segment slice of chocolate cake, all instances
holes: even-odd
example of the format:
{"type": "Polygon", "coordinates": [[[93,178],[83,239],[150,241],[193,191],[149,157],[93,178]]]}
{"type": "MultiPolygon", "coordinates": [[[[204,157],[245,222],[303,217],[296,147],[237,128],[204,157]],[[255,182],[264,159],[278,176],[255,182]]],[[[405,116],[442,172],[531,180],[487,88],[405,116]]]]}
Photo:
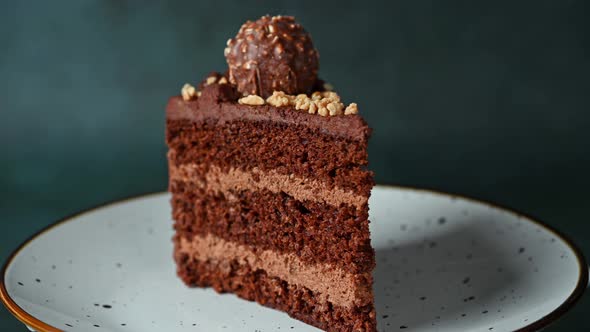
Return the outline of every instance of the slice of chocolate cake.
{"type": "Polygon", "coordinates": [[[243,298],[284,311],[293,317],[328,331],[377,331],[372,288],[372,272],[375,262],[369,231],[368,200],[373,183],[372,173],[367,170],[367,146],[370,130],[358,113],[356,103],[345,106],[335,92],[327,91],[323,83],[317,79],[318,55],[304,29],[290,17],[266,17],[245,23],[235,38],[229,40],[225,54],[230,68],[227,74],[212,73],[197,87],[185,85],[180,96],[172,97],[167,106],[166,138],[169,149],[169,187],[176,233],[174,240],[178,275],[189,286],[212,287],[219,292],[232,292],[243,298]]]}

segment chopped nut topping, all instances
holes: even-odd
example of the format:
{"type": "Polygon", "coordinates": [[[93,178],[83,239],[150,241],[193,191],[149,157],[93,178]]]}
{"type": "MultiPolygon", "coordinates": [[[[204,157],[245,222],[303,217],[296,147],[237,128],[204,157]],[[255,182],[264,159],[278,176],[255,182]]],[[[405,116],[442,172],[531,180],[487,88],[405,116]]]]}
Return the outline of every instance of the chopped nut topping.
{"type": "Polygon", "coordinates": [[[206,81],[205,85],[210,85],[216,82],[217,81],[217,77],[213,76],[211,76],[207,78],[206,81]]]}
{"type": "Polygon", "coordinates": [[[324,91],[326,92],[322,92],[321,95],[324,99],[325,98],[331,99],[336,101],[340,101],[340,97],[336,92],[328,91],[324,91]]]}
{"type": "MultiPolygon", "coordinates": [[[[188,101],[194,98],[197,93],[195,87],[187,83],[182,87],[181,92],[181,93],[183,100],[188,101]]],[[[197,94],[200,95],[200,92],[197,94]]]]}
{"type": "Polygon", "coordinates": [[[319,108],[326,108],[327,104],[331,102],[331,100],[327,98],[320,98],[322,99],[314,100],[314,102],[318,107],[319,108]]]}
{"type": "Polygon", "coordinates": [[[266,99],[266,102],[271,105],[277,107],[287,106],[291,104],[294,97],[292,96],[286,95],[284,92],[280,91],[274,91],[272,95],[266,99]]]}
{"type": "MultiPolygon", "coordinates": [[[[340,97],[336,92],[328,91],[321,92],[317,91],[312,93],[311,97],[305,94],[293,95],[289,95],[282,91],[274,91],[272,95],[265,100],[260,96],[251,94],[239,99],[239,104],[257,106],[267,104],[277,107],[283,107],[290,106],[297,110],[306,112],[310,114],[318,114],[321,116],[332,116],[358,114],[358,107],[356,103],[350,103],[347,107],[341,102],[340,97]]],[[[187,83],[181,88],[181,93],[183,100],[188,101],[201,96],[201,91],[197,91],[195,87],[187,83]]],[[[219,84],[228,84],[227,77],[222,77],[218,80],[214,75],[206,79],[205,85],[209,85],[216,82],[219,84]]]]}
{"type": "Polygon", "coordinates": [[[322,93],[318,91],[312,93],[311,99],[315,101],[317,100],[321,100],[322,98],[322,93]]]}
{"type": "Polygon", "coordinates": [[[300,94],[296,96],[286,94],[281,91],[274,91],[272,95],[265,100],[267,104],[277,107],[290,106],[295,108],[296,110],[305,111],[310,114],[319,114],[322,116],[332,116],[341,115],[358,114],[357,103],[351,103],[346,109],[343,103],[341,102],[340,97],[337,93],[329,91],[319,92],[314,92],[311,97],[304,94],[300,94]]]}
{"type": "Polygon", "coordinates": [[[317,106],[318,110],[318,114],[324,116],[331,115],[329,116],[339,115],[343,114],[344,105],[340,101],[340,97],[334,92],[325,92],[317,93],[312,94],[312,100],[317,106]]]}
{"type": "Polygon", "coordinates": [[[331,101],[331,102],[327,104],[326,108],[328,109],[330,115],[332,116],[337,115],[341,115],[343,114],[344,106],[341,102],[337,101],[331,101]]]}
{"type": "Polygon", "coordinates": [[[248,95],[248,96],[241,98],[238,100],[239,104],[252,105],[264,105],[265,103],[264,99],[261,97],[257,95],[248,95]]]}
{"type": "Polygon", "coordinates": [[[344,112],[345,115],[358,114],[358,108],[356,103],[351,103],[351,104],[347,106],[344,112]]]}
{"type": "Polygon", "coordinates": [[[307,111],[309,109],[310,105],[310,100],[308,96],[304,94],[300,94],[296,96],[294,100],[294,105],[297,110],[303,110],[307,111]]]}
{"type": "Polygon", "coordinates": [[[310,103],[308,111],[309,114],[316,114],[318,112],[318,108],[316,103],[310,101],[310,103]]]}
{"type": "Polygon", "coordinates": [[[339,101],[329,98],[322,98],[322,99],[314,101],[318,108],[318,114],[319,114],[323,116],[332,115],[330,116],[337,115],[341,115],[342,113],[343,106],[339,101]]]}

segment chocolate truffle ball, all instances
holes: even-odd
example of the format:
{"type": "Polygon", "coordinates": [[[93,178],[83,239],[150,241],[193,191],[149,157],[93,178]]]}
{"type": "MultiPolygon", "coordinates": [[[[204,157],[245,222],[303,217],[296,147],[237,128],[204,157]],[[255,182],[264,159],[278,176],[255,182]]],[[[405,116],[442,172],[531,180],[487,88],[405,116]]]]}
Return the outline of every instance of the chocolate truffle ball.
{"type": "Polygon", "coordinates": [[[242,95],[256,94],[265,98],[272,95],[273,91],[282,91],[289,94],[309,93],[317,78],[319,55],[313,44],[309,35],[293,17],[285,16],[264,16],[255,22],[249,21],[243,24],[235,38],[228,40],[225,56],[229,67],[229,79],[231,83],[236,84],[238,90],[242,95]]]}

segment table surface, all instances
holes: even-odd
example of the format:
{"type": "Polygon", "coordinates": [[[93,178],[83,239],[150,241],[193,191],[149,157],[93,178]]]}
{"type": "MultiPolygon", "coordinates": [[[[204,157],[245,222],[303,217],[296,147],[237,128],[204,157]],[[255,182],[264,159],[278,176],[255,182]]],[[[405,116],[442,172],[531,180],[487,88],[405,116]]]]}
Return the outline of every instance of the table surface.
{"type": "MultiPolygon", "coordinates": [[[[225,71],[223,52],[226,40],[235,34],[242,22],[268,12],[294,14],[312,35],[321,56],[321,76],[331,82],[347,102],[356,101],[363,116],[374,130],[369,148],[371,166],[378,182],[432,188],[494,201],[538,217],[568,235],[590,256],[590,223],[588,219],[590,168],[590,95],[587,88],[590,75],[588,1],[542,2],[535,1],[452,4],[430,0],[408,2],[308,1],[257,1],[255,6],[242,1],[229,1],[223,14],[212,15],[220,1],[165,2],[145,4],[97,0],[72,3],[5,1],[0,6],[0,204],[4,230],[0,233],[0,259],[4,260],[17,245],[41,228],[66,215],[111,200],[145,192],[165,190],[167,178],[164,138],[164,107],[168,97],[177,93],[184,82],[195,83],[213,70],[225,71]]],[[[586,295],[576,307],[547,331],[590,330],[590,299],[586,295]]],[[[18,331],[22,327],[5,309],[0,309],[0,331],[18,331]]]]}

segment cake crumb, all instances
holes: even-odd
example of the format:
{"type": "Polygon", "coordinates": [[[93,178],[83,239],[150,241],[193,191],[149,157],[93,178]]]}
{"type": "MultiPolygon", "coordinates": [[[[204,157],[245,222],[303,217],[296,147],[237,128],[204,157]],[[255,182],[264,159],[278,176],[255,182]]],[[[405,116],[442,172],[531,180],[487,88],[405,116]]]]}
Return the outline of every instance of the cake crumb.
{"type": "Polygon", "coordinates": [[[261,97],[257,95],[248,95],[248,96],[241,98],[238,100],[239,104],[252,105],[264,105],[265,103],[264,99],[261,97]]]}
{"type": "Polygon", "coordinates": [[[211,76],[207,78],[206,81],[205,85],[210,85],[216,82],[217,81],[217,77],[213,76],[211,76]]]}
{"type": "Polygon", "coordinates": [[[219,81],[218,80],[218,84],[227,84],[228,82],[226,78],[225,77],[221,77],[219,81]]]}
{"type": "Polygon", "coordinates": [[[184,101],[188,101],[194,98],[196,96],[201,94],[199,93],[198,95],[195,87],[188,83],[185,83],[181,90],[181,94],[184,101]]]}
{"type": "Polygon", "coordinates": [[[347,115],[358,114],[358,107],[356,103],[350,103],[352,104],[348,105],[344,111],[344,114],[347,115]]]}

